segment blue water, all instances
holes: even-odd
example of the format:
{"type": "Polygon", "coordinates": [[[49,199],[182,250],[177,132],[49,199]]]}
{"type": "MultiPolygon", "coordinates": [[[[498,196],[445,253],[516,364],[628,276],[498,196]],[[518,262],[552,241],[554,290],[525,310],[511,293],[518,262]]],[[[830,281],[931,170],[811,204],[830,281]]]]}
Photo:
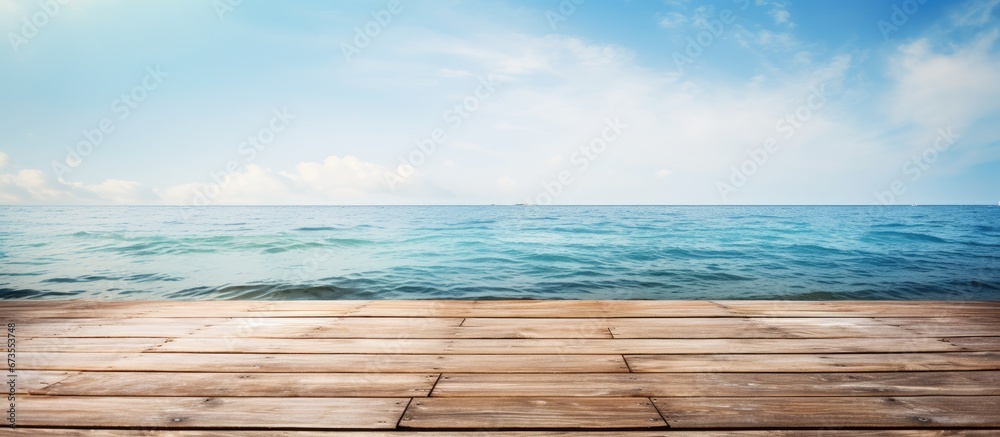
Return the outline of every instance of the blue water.
{"type": "Polygon", "coordinates": [[[0,298],[229,299],[549,298],[578,299],[965,299],[1000,300],[1000,207],[518,207],[512,206],[402,207],[217,207],[197,209],[173,207],[0,207],[0,298]]]}

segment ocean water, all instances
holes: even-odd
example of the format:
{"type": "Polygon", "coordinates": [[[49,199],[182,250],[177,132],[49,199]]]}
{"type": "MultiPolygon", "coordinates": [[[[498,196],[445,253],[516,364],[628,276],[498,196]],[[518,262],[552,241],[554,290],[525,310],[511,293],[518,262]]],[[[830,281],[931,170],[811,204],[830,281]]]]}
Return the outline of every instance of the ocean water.
{"type": "Polygon", "coordinates": [[[456,298],[645,299],[955,299],[1000,300],[1000,207],[981,206],[871,207],[749,207],[646,207],[393,206],[383,207],[0,207],[0,298],[227,299],[395,299],[456,298]]]}

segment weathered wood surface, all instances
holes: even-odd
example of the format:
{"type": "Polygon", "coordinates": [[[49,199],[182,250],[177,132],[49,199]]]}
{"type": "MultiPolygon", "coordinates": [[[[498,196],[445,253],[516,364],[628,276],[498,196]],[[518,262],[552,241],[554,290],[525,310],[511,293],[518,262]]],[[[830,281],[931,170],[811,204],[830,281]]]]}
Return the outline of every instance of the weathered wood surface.
{"type": "Polygon", "coordinates": [[[794,436],[1000,436],[1000,302],[917,302],[635,301],[234,301],[192,302],[0,301],[0,321],[16,323],[17,430],[3,429],[2,434],[42,436],[253,436],[312,436],[335,430],[358,436],[427,435],[555,436],[559,435],[794,436]]]}
{"type": "Polygon", "coordinates": [[[543,431],[365,431],[340,432],[332,431],[243,431],[221,430],[202,431],[196,430],[102,430],[19,428],[9,433],[18,436],[60,437],[118,437],[139,435],[149,437],[328,437],[332,436],[369,437],[389,437],[422,436],[445,437],[573,437],[583,435],[606,437],[853,437],[861,435],[871,437],[996,437],[996,432],[992,430],[955,430],[951,429],[939,430],[928,429],[920,430],[864,430],[862,435],[858,430],[790,430],[688,431],[671,430],[659,431],[619,431],[599,430],[543,431]]]}
{"type": "Polygon", "coordinates": [[[20,352],[19,356],[20,368],[46,370],[139,371],[194,372],[210,370],[216,372],[295,373],[343,373],[350,372],[373,373],[412,373],[441,372],[474,373],[478,372],[517,373],[598,373],[629,372],[628,367],[622,355],[439,355],[381,354],[279,354],[173,353],[167,356],[153,353],[67,353],[20,352]]]}
{"type": "Polygon", "coordinates": [[[478,398],[466,399],[444,398],[415,399],[404,414],[400,423],[401,428],[431,429],[458,428],[472,429],[479,428],[577,428],[581,429],[622,428],[664,428],[666,423],[649,399],[611,397],[589,398],[515,398],[478,398]]]}
{"type": "Polygon", "coordinates": [[[355,373],[285,373],[119,372],[84,372],[66,376],[42,388],[31,389],[30,394],[76,396],[144,396],[152,394],[163,396],[202,397],[402,397],[427,396],[440,375],[433,374],[355,373]]]}
{"type": "MultiPolygon", "coordinates": [[[[655,373],[516,375],[492,374],[445,374],[435,387],[432,396],[437,397],[541,397],[564,396],[601,397],[629,396],[652,397],[689,397],[856,396],[915,396],[944,395],[955,396],[1000,395],[1000,371],[980,372],[918,372],[860,373],[766,373],[748,374],[726,373],[655,373]]],[[[82,375],[78,375],[63,381],[60,385],[68,384],[82,375]]]]}
{"type": "MultiPolygon", "coordinates": [[[[738,339],[724,338],[702,339],[426,339],[273,339],[247,338],[197,338],[188,337],[156,343],[158,339],[119,346],[111,339],[93,339],[75,346],[76,350],[132,352],[140,344],[150,344],[146,351],[165,352],[301,353],[325,353],[478,354],[512,355],[521,354],[665,354],[761,353],[817,353],[934,352],[955,352],[967,350],[988,351],[1000,351],[1000,342],[981,338],[960,338],[947,340],[940,338],[851,338],[738,339]]],[[[36,342],[27,344],[24,350],[55,350],[43,337],[36,342]]]]}
{"type": "Polygon", "coordinates": [[[1000,396],[926,396],[922,397],[830,397],[690,398],[653,398],[654,402],[667,418],[670,425],[674,429],[723,428],[765,428],[846,427],[867,428],[1000,427],[1000,396]]]}
{"type": "Polygon", "coordinates": [[[1000,370],[1000,352],[950,352],[946,353],[875,353],[855,354],[851,353],[837,354],[738,354],[684,355],[625,355],[624,357],[632,372],[849,372],[899,372],[965,370],[1000,370]]]}
{"type": "Polygon", "coordinates": [[[246,428],[324,428],[393,429],[410,399],[374,398],[318,398],[176,397],[153,396],[147,397],[53,396],[29,396],[18,397],[17,423],[22,426],[62,427],[68,425],[84,428],[246,428]]]}

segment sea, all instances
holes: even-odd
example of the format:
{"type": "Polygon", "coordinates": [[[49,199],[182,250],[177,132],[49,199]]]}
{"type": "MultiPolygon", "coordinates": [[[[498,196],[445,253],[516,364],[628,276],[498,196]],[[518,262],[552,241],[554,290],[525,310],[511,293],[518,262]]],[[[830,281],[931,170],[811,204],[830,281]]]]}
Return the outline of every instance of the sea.
{"type": "Polygon", "coordinates": [[[383,206],[41,207],[0,207],[0,299],[175,299],[180,300],[447,299],[780,299],[803,300],[873,299],[1000,300],[1000,206],[383,206]]]}

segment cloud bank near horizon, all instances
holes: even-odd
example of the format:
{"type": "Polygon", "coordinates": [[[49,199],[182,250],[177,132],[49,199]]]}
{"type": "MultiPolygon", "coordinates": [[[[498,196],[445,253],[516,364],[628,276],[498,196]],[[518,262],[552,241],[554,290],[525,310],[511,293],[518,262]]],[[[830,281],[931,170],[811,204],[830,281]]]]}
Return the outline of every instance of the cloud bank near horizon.
{"type": "Polygon", "coordinates": [[[192,2],[79,1],[50,14],[32,1],[0,0],[0,28],[11,43],[0,54],[0,80],[13,85],[2,90],[4,128],[0,134],[0,204],[511,204],[867,204],[990,203],[1000,200],[1000,96],[997,0],[979,0],[943,5],[882,1],[851,2],[834,13],[821,4],[768,0],[726,0],[702,5],[681,1],[642,5],[584,2],[569,9],[560,3],[506,2],[436,5],[389,1],[342,5],[305,1],[282,5],[243,5],[219,9],[192,2]],[[46,20],[31,23],[40,10],[46,20]]]}

